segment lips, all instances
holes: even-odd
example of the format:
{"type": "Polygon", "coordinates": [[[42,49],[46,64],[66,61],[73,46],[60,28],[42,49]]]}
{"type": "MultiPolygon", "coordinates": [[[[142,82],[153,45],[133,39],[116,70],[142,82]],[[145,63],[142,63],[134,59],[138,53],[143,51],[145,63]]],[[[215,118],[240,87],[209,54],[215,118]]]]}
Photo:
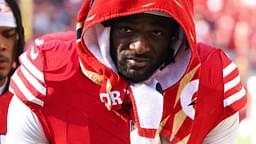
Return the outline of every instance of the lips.
{"type": "Polygon", "coordinates": [[[134,68],[140,68],[144,67],[148,65],[150,61],[150,59],[145,57],[128,57],[126,60],[129,65],[134,68]]]}
{"type": "Polygon", "coordinates": [[[9,61],[8,58],[4,57],[5,56],[0,56],[0,68],[4,67],[7,63],[8,64],[9,61]]]}

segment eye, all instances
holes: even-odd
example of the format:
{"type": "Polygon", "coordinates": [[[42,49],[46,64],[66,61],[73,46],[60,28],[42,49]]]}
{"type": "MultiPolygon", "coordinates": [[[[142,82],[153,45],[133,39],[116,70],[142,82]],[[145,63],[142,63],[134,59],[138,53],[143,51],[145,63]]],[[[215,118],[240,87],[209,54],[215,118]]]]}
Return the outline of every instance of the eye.
{"type": "Polygon", "coordinates": [[[8,38],[6,39],[11,38],[12,38],[16,36],[16,31],[14,30],[9,30],[7,31],[6,31],[2,33],[3,37],[8,38]]]}
{"type": "Polygon", "coordinates": [[[133,31],[130,27],[126,26],[122,26],[124,27],[120,27],[119,30],[124,33],[131,33],[133,31]]]}
{"type": "Polygon", "coordinates": [[[152,34],[154,37],[159,37],[164,36],[164,32],[163,31],[155,30],[157,31],[153,31],[152,34]]]}

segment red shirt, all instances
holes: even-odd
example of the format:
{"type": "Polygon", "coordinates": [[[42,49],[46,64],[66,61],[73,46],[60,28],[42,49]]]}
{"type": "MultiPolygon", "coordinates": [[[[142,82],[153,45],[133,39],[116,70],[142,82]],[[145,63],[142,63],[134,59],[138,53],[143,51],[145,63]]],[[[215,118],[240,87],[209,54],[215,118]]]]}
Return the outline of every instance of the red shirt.
{"type": "Polygon", "coordinates": [[[10,101],[12,97],[12,93],[11,93],[8,91],[6,92],[2,95],[0,97],[0,133],[1,135],[5,135],[7,130],[7,118],[8,108],[10,101]]]}

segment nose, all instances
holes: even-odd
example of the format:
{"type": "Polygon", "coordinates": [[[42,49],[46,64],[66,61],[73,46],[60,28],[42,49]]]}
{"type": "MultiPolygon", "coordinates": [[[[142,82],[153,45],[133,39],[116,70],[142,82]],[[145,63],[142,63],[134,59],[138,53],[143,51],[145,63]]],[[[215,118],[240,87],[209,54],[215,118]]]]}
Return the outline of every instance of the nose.
{"type": "Polygon", "coordinates": [[[7,46],[4,39],[2,35],[0,33],[0,50],[2,51],[6,49],[7,47],[7,46]]]}
{"type": "Polygon", "coordinates": [[[7,48],[6,44],[5,44],[2,42],[0,42],[0,51],[5,51],[7,48]]]}
{"type": "Polygon", "coordinates": [[[151,49],[151,47],[148,39],[144,36],[138,36],[129,44],[129,48],[132,50],[133,50],[138,54],[144,54],[150,51],[151,49]]]}

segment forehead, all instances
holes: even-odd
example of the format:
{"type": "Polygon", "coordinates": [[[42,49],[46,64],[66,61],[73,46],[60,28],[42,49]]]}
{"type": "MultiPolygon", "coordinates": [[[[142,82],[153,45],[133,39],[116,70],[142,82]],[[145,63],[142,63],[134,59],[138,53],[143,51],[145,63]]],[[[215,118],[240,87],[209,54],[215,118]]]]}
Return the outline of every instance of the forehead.
{"type": "Polygon", "coordinates": [[[144,13],[142,14],[138,14],[127,16],[116,18],[112,20],[110,20],[110,24],[118,24],[122,23],[127,24],[132,24],[136,25],[141,24],[147,24],[152,25],[157,27],[161,27],[172,26],[175,22],[172,18],[168,18],[166,17],[160,16],[149,14],[144,13]]]}
{"type": "Polygon", "coordinates": [[[4,31],[11,31],[17,29],[13,27],[0,26],[0,30],[1,32],[4,31]]]}

